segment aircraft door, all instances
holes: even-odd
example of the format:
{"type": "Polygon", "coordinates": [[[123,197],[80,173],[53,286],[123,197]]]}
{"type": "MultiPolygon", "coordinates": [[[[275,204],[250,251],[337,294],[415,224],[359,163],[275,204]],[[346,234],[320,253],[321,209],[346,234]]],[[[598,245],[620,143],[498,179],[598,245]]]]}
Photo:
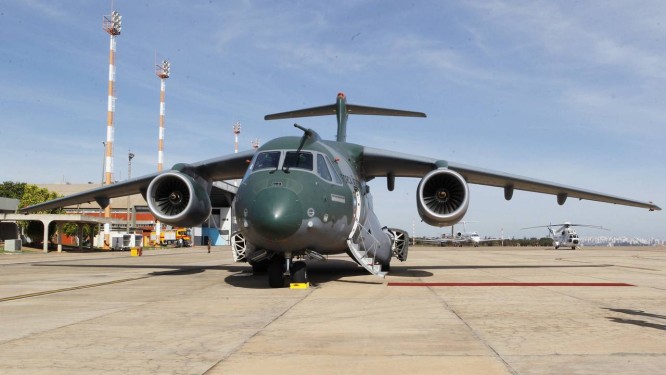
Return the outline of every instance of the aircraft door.
{"type": "Polygon", "coordinates": [[[346,237],[351,229],[353,222],[353,217],[352,208],[353,198],[350,191],[343,185],[342,180],[328,158],[322,154],[317,154],[316,172],[320,178],[324,180],[323,183],[318,184],[317,191],[318,195],[322,197],[322,214],[320,217],[324,225],[336,228],[336,237],[346,237]]]}

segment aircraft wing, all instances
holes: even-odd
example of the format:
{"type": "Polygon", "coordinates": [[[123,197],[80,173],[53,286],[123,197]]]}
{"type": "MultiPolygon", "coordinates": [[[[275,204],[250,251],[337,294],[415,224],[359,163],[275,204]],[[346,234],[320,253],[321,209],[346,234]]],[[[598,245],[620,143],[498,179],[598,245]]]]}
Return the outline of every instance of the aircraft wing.
{"type": "Polygon", "coordinates": [[[447,168],[456,172],[463,176],[468,183],[504,188],[508,190],[520,190],[588,200],[645,208],[652,210],[661,210],[661,208],[653,203],[635,200],[587,190],[560,184],[502,172],[489,170],[461,164],[414,155],[394,152],[386,150],[364,147],[363,156],[363,173],[366,178],[392,176],[399,177],[422,177],[433,169],[440,168],[447,168]]]}
{"type": "MultiPolygon", "coordinates": [[[[19,211],[25,213],[48,210],[96,201],[102,207],[107,207],[109,199],[141,193],[144,197],[150,182],[161,173],[169,171],[165,171],[142,176],[125,181],[109,185],[26,207],[19,211]]],[[[254,153],[253,150],[206,160],[192,164],[176,164],[172,170],[185,170],[196,174],[210,181],[242,178],[254,153]]]]}

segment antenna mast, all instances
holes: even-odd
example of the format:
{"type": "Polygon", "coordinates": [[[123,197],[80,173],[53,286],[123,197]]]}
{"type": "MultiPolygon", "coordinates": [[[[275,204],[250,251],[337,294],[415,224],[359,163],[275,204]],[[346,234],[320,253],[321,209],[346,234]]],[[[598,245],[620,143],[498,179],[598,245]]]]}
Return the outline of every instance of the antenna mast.
{"type": "MultiPolygon", "coordinates": [[[[121,21],[122,17],[118,12],[114,10],[111,15],[103,17],[103,28],[110,36],[109,73],[108,95],[107,114],[107,136],[105,145],[106,149],[105,156],[105,185],[111,185],[113,177],[113,152],[114,134],[115,94],[115,78],[116,74],[115,63],[116,38],[121,32],[121,21]]],[[[104,248],[108,250],[110,243],[110,223],[104,223],[104,248]]],[[[105,218],[111,218],[111,200],[105,208],[104,213],[105,218]]]]}
{"type": "Polygon", "coordinates": [[[163,154],[164,144],[165,122],[165,84],[166,80],[170,75],[170,61],[164,59],[161,64],[156,66],[156,74],[158,78],[160,78],[161,87],[160,96],[160,113],[159,124],[158,147],[158,172],[163,170],[163,154]]]}
{"type": "Polygon", "coordinates": [[[233,127],[233,131],[235,136],[235,144],[234,153],[237,153],[238,151],[238,135],[240,134],[241,130],[241,124],[238,120],[234,125],[233,127]]]}

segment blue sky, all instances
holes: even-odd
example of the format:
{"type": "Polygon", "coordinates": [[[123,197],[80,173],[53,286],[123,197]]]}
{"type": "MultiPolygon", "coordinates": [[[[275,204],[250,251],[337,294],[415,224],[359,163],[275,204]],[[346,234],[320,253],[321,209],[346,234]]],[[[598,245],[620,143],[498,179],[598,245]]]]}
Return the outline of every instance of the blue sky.
{"type": "MultiPolygon", "coordinates": [[[[666,74],[666,2],[599,1],[525,2],[495,1],[354,1],[340,2],[290,1],[114,1],[123,18],[122,34],[118,37],[116,58],[115,179],[127,179],[127,152],[133,151],[132,176],[156,171],[160,85],[154,73],[155,58],[171,60],[171,77],[167,80],[165,166],[201,160],[233,152],[233,123],[241,121],[240,149],[250,149],[252,140],[299,134],[290,120],[264,122],[264,114],[333,103],[338,91],[345,92],[350,103],[427,112],[428,119],[394,118],[360,116],[350,118],[347,138],[350,142],[453,161],[641,200],[651,200],[665,208],[666,74]]],[[[51,1],[27,0],[0,3],[0,180],[46,183],[101,181],[106,130],[109,37],[102,29],[102,16],[111,13],[111,2],[76,0],[51,1]]],[[[553,196],[516,191],[512,201],[504,201],[502,189],[472,186],[470,207],[465,219],[483,236],[529,236],[546,234],[519,228],[562,221],[601,225],[613,231],[578,230],[581,235],[619,235],[666,238],[664,213],[572,199],[560,207],[553,196]]],[[[436,235],[445,231],[420,222],[415,206],[416,179],[397,180],[395,192],[387,192],[384,179],[371,182],[377,214],[385,225],[404,228],[419,235],[436,235]]],[[[298,119],[299,124],[314,129],[327,139],[335,136],[335,117],[298,119]]]]}

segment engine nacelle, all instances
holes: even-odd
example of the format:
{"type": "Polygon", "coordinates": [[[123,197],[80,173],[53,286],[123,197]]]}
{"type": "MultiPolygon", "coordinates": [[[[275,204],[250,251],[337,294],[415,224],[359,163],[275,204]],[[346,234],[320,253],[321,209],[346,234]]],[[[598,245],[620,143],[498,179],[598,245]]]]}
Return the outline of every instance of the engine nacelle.
{"type": "Polygon", "coordinates": [[[147,189],[146,198],[149,208],[152,213],[160,222],[176,226],[189,227],[198,225],[205,221],[209,216],[211,212],[211,204],[208,192],[197,182],[190,176],[180,172],[175,171],[171,171],[159,175],[151,181],[147,189]]]}
{"type": "Polygon", "coordinates": [[[434,226],[450,226],[455,224],[461,220],[465,214],[468,208],[469,198],[469,191],[467,183],[461,175],[454,171],[443,168],[439,168],[432,171],[423,177],[417,188],[417,206],[418,212],[422,220],[427,223],[434,226]]]}

